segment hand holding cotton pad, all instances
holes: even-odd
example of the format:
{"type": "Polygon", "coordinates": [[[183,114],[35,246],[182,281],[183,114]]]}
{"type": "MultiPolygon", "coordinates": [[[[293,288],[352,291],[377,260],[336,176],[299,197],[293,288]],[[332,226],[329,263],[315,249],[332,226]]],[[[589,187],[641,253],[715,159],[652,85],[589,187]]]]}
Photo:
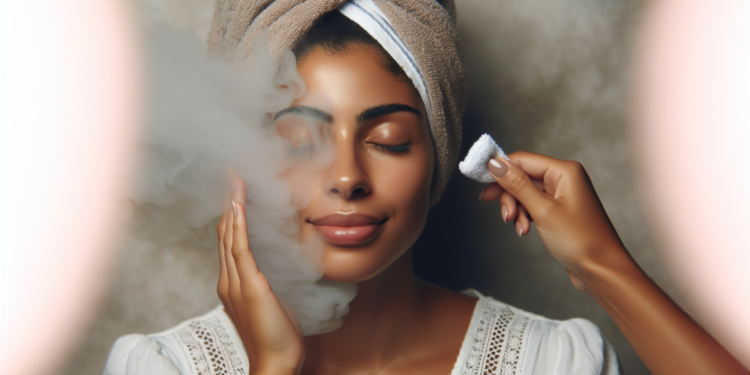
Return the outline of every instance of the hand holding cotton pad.
{"type": "Polygon", "coordinates": [[[485,183],[496,182],[489,172],[487,166],[489,160],[495,157],[500,157],[510,161],[510,159],[496,143],[489,134],[483,134],[470,149],[467,155],[463,161],[459,163],[459,170],[466,176],[474,180],[485,183]]]}

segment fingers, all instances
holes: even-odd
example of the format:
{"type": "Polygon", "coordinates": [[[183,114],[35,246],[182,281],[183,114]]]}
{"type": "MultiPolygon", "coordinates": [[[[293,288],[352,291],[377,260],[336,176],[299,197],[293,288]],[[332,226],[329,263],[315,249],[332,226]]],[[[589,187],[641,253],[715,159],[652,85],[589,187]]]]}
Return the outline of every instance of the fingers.
{"type": "Polygon", "coordinates": [[[487,186],[484,189],[480,194],[479,199],[488,202],[492,201],[498,198],[502,194],[503,190],[497,183],[492,183],[487,186]]]}
{"type": "Polygon", "coordinates": [[[246,189],[244,181],[240,178],[234,172],[230,171],[231,195],[231,203],[223,219],[225,226],[223,234],[223,254],[226,271],[226,277],[228,285],[228,293],[236,298],[240,298],[242,293],[240,273],[237,267],[237,254],[245,253],[249,253],[249,244],[247,238],[247,231],[245,219],[244,206],[246,199],[246,189]],[[238,226],[238,219],[241,219],[242,224],[238,226]],[[241,218],[239,212],[242,207],[241,218]]]}
{"type": "Polygon", "coordinates": [[[516,217],[517,209],[516,211],[517,202],[513,196],[506,192],[496,183],[492,183],[485,187],[485,188],[480,194],[479,199],[488,202],[492,201],[500,197],[501,215],[503,222],[513,221],[516,217]]]}
{"type": "Polygon", "coordinates": [[[545,155],[533,153],[525,151],[518,151],[508,155],[512,162],[514,164],[523,170],[528,175],[532,178],[542,180],[544,179],[551,168],[559,164],[562,160],[550,157],[545,155]]]}
{"type": "Polygon", "coordinates": [[[221,219],[217,228],[220,269],[219,281],[217,287],[217,292],[225,307],[231,309],[232,301],[243,298],[256,291],[258,285],[264,284],[253,282],[261,275],[254,258],[250,250],[245,211],[246,193],[246,186],[243,180],[237,176],[234,172],[230,172],[231,200],[221,219]]]}
{"type": "Polygon", "coordinates": [[[247,191],[245,182],[234,172],[230,170],[230,177],[232,185],[232,189],[231,200],[244,206],[246,205],[246,199],[247,191]]]}
{"type": "Polygon", "coordinates": [[[218,243],[218,250],[220,269],[220,273],[217,288],[217,293],[220,299],[225,306],[228,307],[228,302],[225,298],[228,292],[229,284],[228,286],[227,268],[224,254],[225,252],[223,239],[226,228],[227,215],[228,211],[225,211],[217,227],[218,243]]]}
{"type": "MultiPolygon", "coordinates": [[[[479,199],[487,202],[492,201],[500,197],[499,202],[501,210],[501,217],[504,222],[523,220],[523,223],[529,222],[534,222],[528,213],[517,201],[511,194],[505,191],[496,183],[491,183],[480,194],[479,199]],[[524,215],[524,219],[521,219],[520,215],[524,215]]],[[[542,182],[532,178],[532,182],[541,190],[543,190],[542,182]]],[[[523,234],[527,234],[529,230],[529,226],[525,224],[523,234]]]]}
{"type": "Polygon", "coordinates": [[[235,296],[240,290],[240,282],[233,254],[232,248],[234,245],[234,220],[235,218],[232,211],[228,211],[227,214],[226,229],[224,235],[224,256],[226,264],[228,283],[229,286],[228,291],[230,297],[235,296]]]}
{"type": "Polygon", "coordinates": [[[519,213],[515,221],[516,232],[519,237],[529,233],[530,228],[530,224],[529,215],[525,208],[522,206],[518,206],[519,213]]]}
{"type": "Polygon", "coordinates": [[[553,203],[554,190],[548,187],[554,187],[562,174],[564,161],[542,155],[525,152],[517,152],[510,155],[512,163],[498,158],[490,161],[488,168],[496,182],[487,186],[480,195],[480,200],[489,201],[500,198],[501,215],[504,222],[515,222],[516,232],[520,237],[529,233],[534,212],[540,214],[546,212],[549,205],[553,203]]]}
{"type": "Polygon", "coordinates": [[[547,207],[552,203],[551,197],[544,193],[521,168],[510,162],[504,159],[498,158],[492,158],[488,164],[488,168],[493,177],[502,188],[527,208],[533,217],[535,212],[544,212],[547,207]]]}
{"type": "Polygon", "coordinates": [[[231,254],[236,265],[240,282],[245,283],[252,280],[259,272],[259,270],[250,249],[244,205],[237,202],[233,202],[237,213],[233,220],[233,244],[231,254]]]}
{"type": "Polygon", "coordinates": [[[522,151],[508,155],[512,161],[532,178],[541,189],[547,191],[549,195],[559,198],[560,190],[559,186],[564,177],[567,176],[566,180],[577,180],[586,175],[582,165],[576,161],[562,160],[538,154],[522,151]]]}

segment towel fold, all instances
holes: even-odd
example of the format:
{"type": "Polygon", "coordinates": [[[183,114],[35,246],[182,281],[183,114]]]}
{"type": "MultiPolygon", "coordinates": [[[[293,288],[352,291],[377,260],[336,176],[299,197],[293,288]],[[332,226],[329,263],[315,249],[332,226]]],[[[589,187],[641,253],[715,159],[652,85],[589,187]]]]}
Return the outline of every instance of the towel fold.
{"type": "MultiPolygon", "coordinates": [[[[428,114],[428,119],[436,153],[436,167],[432,182],[431,205],[438,201],[457,162],[462,132],[461,117],[465,108],[467,90],[464,71],[460,56],[455,27],[455,8],[452,0],[353,0],[343,7],[342,13],[359,24],[378,41],[410,77],[421,96],[428,114]],[[373,6],[380,12],[370,12],[372,16],[362,17],[373,6]],[[365,12],[355,11],[357,6],[365,12]],[[366,18],[370,24],[365,24],[366,18]]],[[[292,49],[322,15],[338,9],[348,1],[340,0],[217,0],[208,41],[211,50],[229,59],[253,59],[254,40],[264,30],[269,30],[269,48],[272,55],[278,62],[286,49],[292,49]]]]}
{"type": "Polygon", "coordinates": [[[483,134],[474,144],[470,149],[467,155],[463,161],[459,163],[459,169],[465,176],[477,181],[484,183],[491,183],[496,181],[489,172],[487,165],[490,159],[496,157],[500,157],[510,161],[510,159],[497,144],[489,134],[483,134]]]}

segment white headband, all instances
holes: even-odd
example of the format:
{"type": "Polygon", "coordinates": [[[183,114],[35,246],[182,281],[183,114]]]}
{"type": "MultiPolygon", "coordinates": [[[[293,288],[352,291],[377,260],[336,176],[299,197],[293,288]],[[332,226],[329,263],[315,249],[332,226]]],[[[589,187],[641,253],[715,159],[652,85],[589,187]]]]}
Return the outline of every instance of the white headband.
{"type": "Polygon", "coordinates": [[[413,55],[393,28],[391,23],[385,15],[372,0],[350,0],[339,7],[338,11],[361,27],[373,37],[399,65],[411,80],[419,93],[425,107],[431,132],[432,132],[431,109],[431,105],[426,84],[417,65],[413,55]]]}

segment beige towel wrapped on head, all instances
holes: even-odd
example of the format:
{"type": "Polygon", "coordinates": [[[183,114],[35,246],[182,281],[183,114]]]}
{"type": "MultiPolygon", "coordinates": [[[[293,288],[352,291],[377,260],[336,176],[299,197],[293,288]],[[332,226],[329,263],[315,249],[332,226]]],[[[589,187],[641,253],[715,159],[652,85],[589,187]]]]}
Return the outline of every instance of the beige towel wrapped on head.
{"type": "Polygon", "coordinates": [[[461,117],[465,107],[467,91],[463,66],[460,58],[455,26],[455,8],[452,0],[437,1],[433,0],[311,0],[217,0],[208,42],[211,49],[227,58],[253,59],[253,48],[256,37],[264,30],[269,29],[269,47],[272,56],[278,61],[286,50],[292,48],[322,15],[338,9],[373,36],[405,71],[419,91],[426,108],[435,147],[437,164],[432,186],[431,204],[438,201],[457,162],[462,132],[461,117]]]}

